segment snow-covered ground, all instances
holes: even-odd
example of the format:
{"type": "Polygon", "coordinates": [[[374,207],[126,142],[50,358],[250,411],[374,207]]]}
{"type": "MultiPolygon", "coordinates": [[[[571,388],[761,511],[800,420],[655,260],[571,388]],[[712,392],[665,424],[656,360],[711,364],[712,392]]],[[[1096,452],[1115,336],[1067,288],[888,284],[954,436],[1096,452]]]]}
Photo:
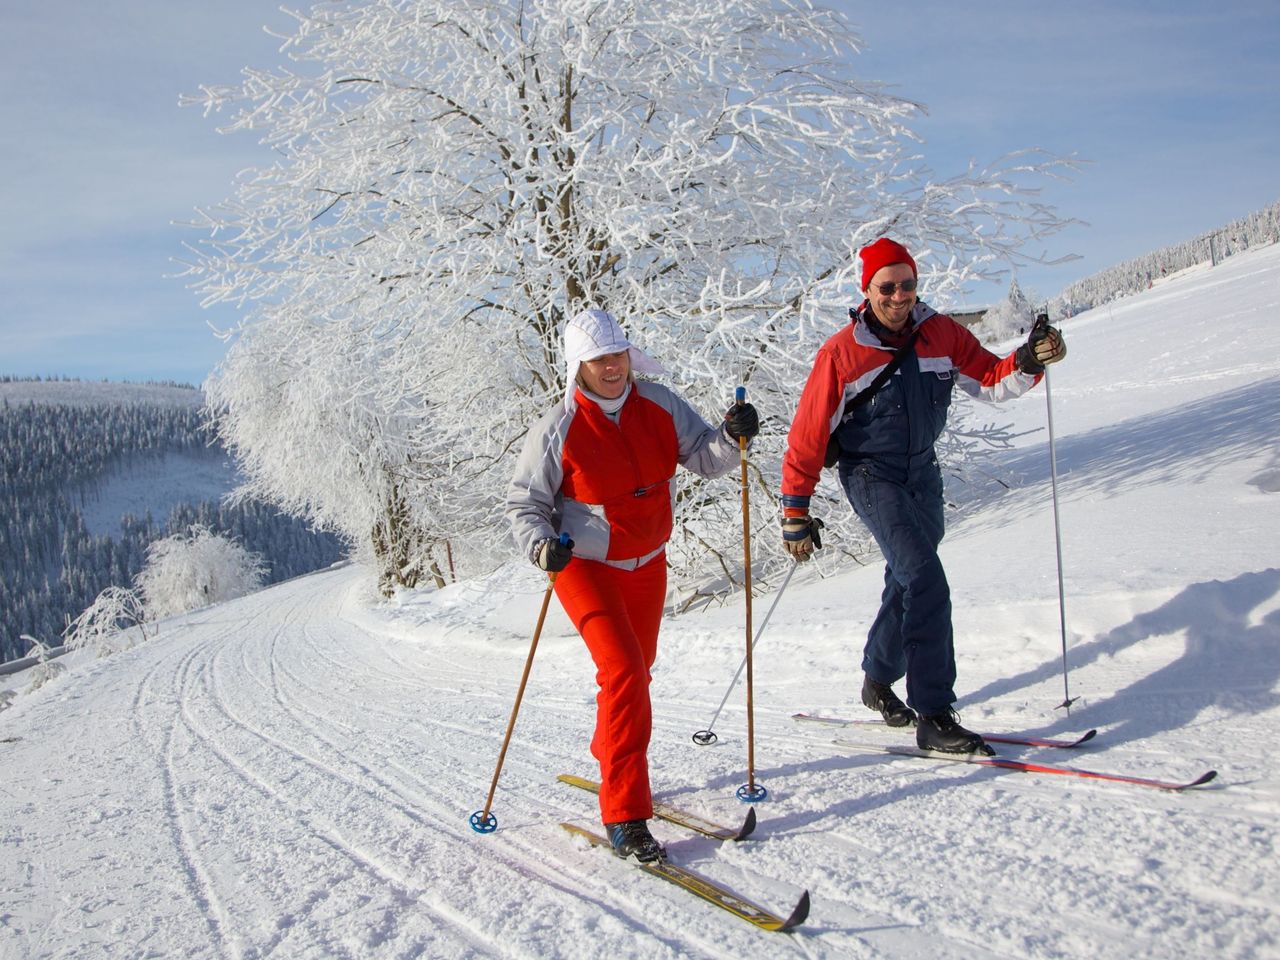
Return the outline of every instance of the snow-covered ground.
{"type": "MultiPolygon", "coordinates": [[[[594,797],[555,783],[557,772],[595,773],[587,751],[595,698],[590,661],[553,603],[493,807],[499,830],[478,836],[467,816],[484,804],[544,587],[535,572],[518,562],[490,578],[376,605],[354,569],[328,571],[168,622],[150,643],[105,661],[69,656],[67,674],[29,694],[22,684],[0,724],[0,957],[602,957],[1259,958],[1280,956],[1280,777],[1274,756],[1280,684],[1280,245],[1247,254],[1064,323],[1071,354],[1051,375],[1061,505],[1072,711],[1066,714],[1047,439],[1041,429],[1001,458],[1015,488],[985,497],[950,530],[943,554],[954,590],[962,716],[973,728],[1064,735],[1098,727],[1098,739],[1076,752],[1008,748],[1007,755],[1178,780],[1217,768],[1215,783],[1183,793],[897,757],[833,743],[833,731],[790,721],[797,709],[858,716],[859,650],[880,591],[880,570],[867,567],[821,581],[803,569],[781,600],[755,657],[755,777],[770,790],[755,839],[724,845],[657,824],[675,859],[782,911],[806,888],[814,900],[809,920],[793,934],[767,934],[568,837],[559,821],[594,822],[594,797]]],[[[739,689],[719,720],[717,746],[694,746],[744,653],[741,602],[666,624],[654,680],[653,782],[659,796],[727,822],[744,815],[733,791],[746,780],[745,701],[739,689]]],[[[1020,430],[1045,425],[1043,390],[1004,408],[1020,430]]],[[[890,744],[903,735],[867,729],[857,739],[890,744]]],[[[755,599],[757,624],[774,596],[755,599]]]]}

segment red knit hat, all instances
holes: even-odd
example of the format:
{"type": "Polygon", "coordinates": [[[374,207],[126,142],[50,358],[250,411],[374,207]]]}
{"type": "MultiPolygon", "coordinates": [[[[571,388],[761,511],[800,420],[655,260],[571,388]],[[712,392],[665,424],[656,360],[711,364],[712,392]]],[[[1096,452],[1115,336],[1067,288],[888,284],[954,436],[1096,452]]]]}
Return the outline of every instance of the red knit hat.
{"type": "Polygon", "coordinates": [[[904,246],[886,237],[882,237],[870,245],[861,249],[859,254],[863,264],[862,283],[861,288],[865,293],[875,273],[885,266],[900,263],[910,266],[913,275],[918,279],[916,263],[904,246]]]}

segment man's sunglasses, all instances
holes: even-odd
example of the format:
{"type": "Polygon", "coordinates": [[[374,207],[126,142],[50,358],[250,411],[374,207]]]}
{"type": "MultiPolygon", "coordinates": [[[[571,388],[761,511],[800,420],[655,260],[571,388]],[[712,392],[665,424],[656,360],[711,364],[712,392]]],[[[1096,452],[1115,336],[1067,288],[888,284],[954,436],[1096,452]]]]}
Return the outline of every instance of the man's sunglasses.
{"type": "Polygon", "coordinates": [[[898,289],[905,293],[912,293],[917,289],[918,281],[914,277],[897,283],[889,282],[877,284],[876,288],[880,295],[885,296],[891,296],[898,289]]]}

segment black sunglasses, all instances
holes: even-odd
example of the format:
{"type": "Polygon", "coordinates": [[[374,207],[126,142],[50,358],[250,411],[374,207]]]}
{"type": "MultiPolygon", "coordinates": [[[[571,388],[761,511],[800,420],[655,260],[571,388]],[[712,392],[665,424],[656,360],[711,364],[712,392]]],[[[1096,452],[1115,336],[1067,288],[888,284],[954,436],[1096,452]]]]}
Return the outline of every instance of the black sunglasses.
{"type": "Polygon", "coordinates": [[[917,289],[918,281],[914,277],[897,283],[891,282],[877,284],[875,289],[883,296],[891,296],[897,288],[905,293],[912,293],[917,289]]]}

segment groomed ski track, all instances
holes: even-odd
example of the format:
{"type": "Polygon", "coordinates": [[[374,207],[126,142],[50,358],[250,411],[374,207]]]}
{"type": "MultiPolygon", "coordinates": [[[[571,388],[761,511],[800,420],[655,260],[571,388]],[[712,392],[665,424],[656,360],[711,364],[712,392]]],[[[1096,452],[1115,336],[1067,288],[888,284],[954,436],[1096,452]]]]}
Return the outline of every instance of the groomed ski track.
{"type": "MultiPolygon", "coordinates": [[[[791,905],[805,888],[813,900],[808,920],[787,936],[759,931],[568,836],[560,821],[596,824],[594,797],[555,781],[562,770],[593,776],[594,667],[553,602],[494,804],[498,832],[475,835],[467,819],[484,802],[546,582],[530,564],[514,561],[489,577],[371,605],[357,568],[335,569],[166,622],[147,644],[100,661],[84,651],[59,658],[67,673],[29,693],[30,670],[4,679],[8,708],[0,712],[0,958],[573,958],[1029,958],[1270,960],[1280,956],[1280,777],[1274,757],[1280,691],[1280,468],[1274,440],[1280,409],[1280,245],[1273,244],[1063,322],[1071,356],[1052,373],[1068,596],[1071,714],[1065,712],[1043,396],[998,408],[1019,439],[994,468],[1009,487],[971,477],[941,549],[953,595],[961,716],[968,727],[1058,737],[1097,727],[1098,737],[1070,754],[1072,765],[1177,781],[1217,768],[1215,782],[1181,794],[836,748],[829,730],[798,731],[794,712],[859,715],[860,649],[882,589],[879,565],[796,574],[755,653],[755,779],[770,790],[751,839],[725,844],[660,823],[653,827],[677,861],[765,906],[791,905]]],[[[721,607],[665,621],[653,681],[652,778],[659,798],[724,822],[739,822],[746,753],[742,687],[728,699],[714,747],[694,745],[745,653],[741,597],[721,607]]],[[[1009,757],[1066,762],[1050,752],[1009,748],[1009,757]]]]}
{"type": "MultiPolygon", "coordinates": [[[[159,637],[134,651],[84,666],[43,706],[83,725],[50,775],[75,833],[47,833],[34,813],[10,831],[19,851],[37,849],[25,876],[36,897],[3,893],[7,931],[30,949],[35,929],[89,922],[96,955],[277,956],[726,957],[761,948],[758,932],[646,877],[615,869],[558,829],[561,818],[595,823],[593,798],[555,782],[555,770],[582,764],[594,712],[589,663],[563,625],[544,638],[495,801],[498,833],[477,836],[466,817],[484,801],[526,644],[476,624],[385,621],[359,602],[358,572],[332,571],[165,624],[159,637]]],[[[807,885],[815,905],[795,944],[768,943],[770,955],[1012,957],[1051,940],[1060,946],[1038,955],[1069,955],[1063,946],[1125,942],[1127,870],[1100,869],[1083,838],[1100,829],[1140,850],[1156,842],[1186,864],[1187,885],[1144,889],[1143,900],[1180,913],[1191,902],[1229,928],[1271,911],[1262,895],[1226,900],[1193,882],[1244,827],[1219,804],[1209,818],[1184,799],[1141,798],[978,771],[938,769],[864,755],[839,756],[829,744],[797,737],[786,708],[762,714],[757,724],[758,776],[772,789],[755,839],[726,845],[659,823],[655,827],[675,858],[764,903],[788,903],[807,885]],[[1037,929],[1025,929],[1027,903],[1037,904],[1037,929]],[[979,888],[994,894],[970,909],[979,888]]],[[[710,815],[740,816],[741,742],[701,749],[687,738],[706,702],[683,701],[658,681],[653,776],[662,795],[710,815]]],[[[534,605],[538,583],[529,579],[505,597],[490,583],[488,605],[534,605]]],[[[8,755],[49,749],[37,736],[4,747],[8,755]]],[[[441,602],[467,600],[461,586],[441,602]]]]}

